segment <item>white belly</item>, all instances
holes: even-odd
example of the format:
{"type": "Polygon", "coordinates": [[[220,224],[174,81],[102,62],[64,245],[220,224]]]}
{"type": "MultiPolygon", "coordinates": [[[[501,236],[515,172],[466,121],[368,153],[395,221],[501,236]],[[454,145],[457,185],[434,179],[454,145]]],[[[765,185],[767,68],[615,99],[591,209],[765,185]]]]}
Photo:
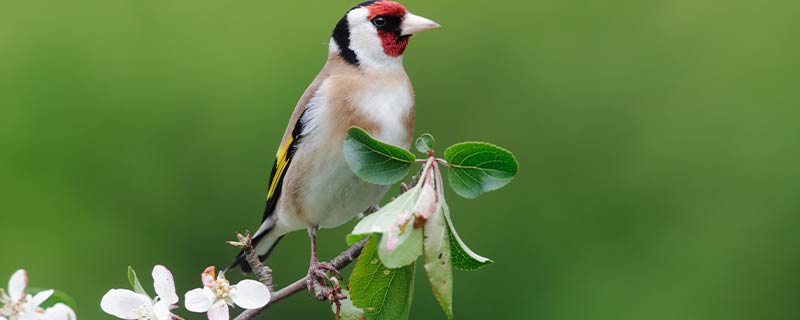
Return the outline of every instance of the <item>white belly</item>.
{"type": "MultiPolygon", "coordinates": [[[[331,111],[323,98],[316,97],[312,102],[318,104],[308,111],[314,113],[306,125],[307,133],[303,136],[302,147],[295,155],[294,161],[304,161],[308,165],[296,196],[301,202],[302,213],[286,212],[279,210],[279,224],[290,230],[304,229],[307,225],[317,225],[324,228],[332,228],[345,223],[382,199],[390,187],[371,184],[360,179],[350,170],[344,159],[341,142],[344,138],[331,123],[331,111]]],[[[376,82],[375,85],[367,87],[363,94],[353,93],[351,100],[363,115],[379,126],[374,135],[379,140],[406,148],[410,147],[407,137],[411,134],[405,126],[403,120],[413,107],[413,97],[408,86],[388,86],[376,82]]]]}
{"type": "Polygon", "coordinates": [[[309,196],[304,203],[305,217],[321,227],[332,228],[345,223],[377,202],[385,195],[390,187],[371,184],[364,181],[354,175],[345,162],[341,150],[328,158],[329,162],[319,164],[316,170],[318,178],[308,184],[309,196]]]}

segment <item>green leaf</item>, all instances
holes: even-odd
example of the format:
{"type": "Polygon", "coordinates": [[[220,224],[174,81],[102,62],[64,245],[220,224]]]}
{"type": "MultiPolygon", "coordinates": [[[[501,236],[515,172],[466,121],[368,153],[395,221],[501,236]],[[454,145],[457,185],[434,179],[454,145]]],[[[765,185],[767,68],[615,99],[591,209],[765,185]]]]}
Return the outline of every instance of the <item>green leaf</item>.
{"type": "Polygon", "coordinates": [[[346,237],[346,242],[348,246],[351,246],[357,242],[369,236],[368,234],[357,234],[359,235],[352,234],[348,234],[346,237]]]}
{"type": "MultiPolygon", "coordinates": [[[[341,293],[349,298],[339,301],[341,302],[340,313],[340,320],[366,320],[366,315],[365,317],[364,311],[354,305],[350,299],[350,295],[349,290],[343,289],[341,293]]],[[[336,304],[331,304],[333,314],[336,315],[336,304]]]]}
{"type": "Polygon", "coordinates": [[[422,254],[422,231],[413,227],[414,219],[414,209],[422,189],[420,183],[378,210],[362,219],[354,228],[352,232],[353,235],[382,234],[380,244],[378,248],[379,256],[384,265],[390,268],[397,268],[411,264],[422,254]],[[407,221],[402,225],[398,226],[399,221],[407,221]],[[394,245],[390,246],[391,241],[394,245]]]}
{"type": "Polygon", "coordinates": [[[415,143],[416,150],[422,153],[426,153],[431,150],[433,150],[435,145],[435,141],[432,135],[428,133],[425,133],[418,137],[415,143]]]}
{"type": "Polygon", "coordinates": [[[389,235],[382,235],[378,251],[379,257],[383,264],[389,268],[399,268],[410,264],[416,261],[418,257],[423,254],[423,233],[421,229],[413,227],[413,220],[406,229],[406,232],[402,233],[397,246],[394,250],[388,250],[389,244],[389,235]]]}
{"type": "Polygon", "coordinates": [[[131,286],[133,290],[137,293],[139,293],[149,297],[149,296],[144,289],[141,284],[134,269],[130,266],[128,268],[128,279],[131,286]]]}
{"type": "Polygon", "coordinates": [[[445,158],[449,165],[448,180],[451,187],[460,195],[466,198],[475,198],[483,193],[501,188],[511,181],[518,169],[518,164],[512,153],[495,145],[481,142],[464,142],[449,147],[445,152],[445,158]]]}
{"type": "Polygon", "coordinates": [[[404,178],[408,173],[410,166],[414,163],[416,159],[414,155],[406,150],[392,145],[381,142],[373,138],[365,131],[358,127],[351,127],[348,131],[344,141],[343,149],[346,162],[352,171],[360,178],[370,183],[381,185],[390,185],[398,182],[404,178]]]}
{"type": "MultiPolygon", "coordinates": [[[[435,297],[445,313],[448,319],[453,319],[452,298],[452,265],[450,244],[447,229],[447,224],[444,215],[442,206],[440,205],[437,212],[432,215],[426,222],[424,226],[424,268],[435,297]]],[[[442,197],[440,204],[445,200],[442,197]]]]}
{"type": "Polygon", "coordinates": [[[451,259],[454,267],[460,270],[468,271],[477,270],[484,267],[489,264],[494,263],[491,259],[483,257],[475,253],[470,249],[465,244],[458,235],[451,219],[449,208],[444,200],[442,203],[445,217],[448,225],[447,233],[448,233],[451,250],[451,259]]]}
{"type": "Polygon", "coordinates": [[[414,264],[395,269],[388,269],[380,261],[377,251],[378,241],[375,237],[371,237],[364,248],[350,277],[350,297],[354,305],[363,310],[367,320],[399,320],[408,319],[412,299],[414,271],[414,264]]]}
{"type": "Polygon", "coordinates": [[[392,201],[382,207],[377,211],[367,216],[360,220],[351,233],[354,235],[361,235],[375,233],[385,233],[390,231],[400,215],[408,212],[412,210],[419,196],[421,187],[415,186],[405,192],[392,201]]]}

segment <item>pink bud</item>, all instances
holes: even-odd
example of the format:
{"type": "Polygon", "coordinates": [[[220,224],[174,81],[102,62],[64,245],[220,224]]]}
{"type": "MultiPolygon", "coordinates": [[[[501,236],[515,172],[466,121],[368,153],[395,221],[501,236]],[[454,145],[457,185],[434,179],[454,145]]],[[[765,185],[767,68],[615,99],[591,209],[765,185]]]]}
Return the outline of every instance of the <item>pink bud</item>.
{"type": "Polygon", "coordinates": [[[415,205],[414,210],[418,216],[424,218],[422,219],[427,219],[435,213],[437,209],[437,196],[436,191],[433,186],[433,179],[427,179],[422,187],[421,193],[415,205]]]}
{"type": "Polygon", "coordinates": [[[387,238],[386,248],[388,251],[392,251],[396,249],[398,245],[399,240],[397,236],[392,232],[390,232],[385,235],[387,238]]]}
{"type": "Polygon", "coordinates": [[[215,267],[213,266],[208,266],[204,271],[201,276],[202,283],[206,286],[213,286],[215,283],[215,267]]]}

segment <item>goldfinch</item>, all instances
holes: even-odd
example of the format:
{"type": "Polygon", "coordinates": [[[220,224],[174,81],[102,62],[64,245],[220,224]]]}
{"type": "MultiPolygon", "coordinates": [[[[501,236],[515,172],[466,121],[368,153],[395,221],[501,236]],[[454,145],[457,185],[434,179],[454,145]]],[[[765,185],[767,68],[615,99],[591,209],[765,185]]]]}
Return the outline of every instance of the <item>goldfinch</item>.
{"type": "MultiPolygon", "coordinates": [[[[311,243],[311,260],[309,274],[318,277],[326,270],[337,272],[331,266],[318,260],[316,252],[316,235],[318,228],[332,228],[342,225],[382,199],[389,187],[367,183],[354,175],[345,162],[342,146],[346,132],[351,126],[359,126],[381,141],[409,149],[412,139],[414,120],[414,96],[412,87],[402,63],[402,57],[411,36],[417,32],[440,27],[436,22],[410,13],[398,2],[377,0],[362,3],[351,9],[336,24],[330,40],[327,62],[297,103],[284,134],[271,173],[262,223],[252,238],[256,253],[264,260],[283,236],[289,232],[307,229],[311,243]]],[[[251,269],[241,252],[229,268],[239,267],[248,274],[251,269]]]]}

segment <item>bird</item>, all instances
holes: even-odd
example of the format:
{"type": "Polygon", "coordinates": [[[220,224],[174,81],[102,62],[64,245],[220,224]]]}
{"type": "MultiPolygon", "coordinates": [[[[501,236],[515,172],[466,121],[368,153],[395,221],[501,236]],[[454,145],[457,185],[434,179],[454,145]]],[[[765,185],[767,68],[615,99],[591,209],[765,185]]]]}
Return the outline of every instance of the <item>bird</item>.
{"type": "MultiPolygon", "coordinates": [[[[409,149],[412,139],[415,113],[413,88],[403,66],[403,56],[411,36],[419,32],[440,27],[438,22],[410,13],[401,3],[385,0],[362,2],[350,9],[336,24],[331,35],[326,63],[299,100],[292,114],[279,146],[268,182],[266,202],[261,224],[252,237],[252,244],[261,261],[265,260],[285,234],[305,229],[308,233],[311,245],[309,279],[322,277],[326,270],[339,274],[331,264],[319,261],[316,250],[317,233],[320,228],[335,228],[359,215],[382,199],[390,186],[375,185],[362,180],[351,171],[346,163],[342,148],[347,130],[353,126],[361,127],[375,138],[383,142],[409,149]]],[[[242,250],[226,270],[240,268],[245,274],[252,271],[242,250]]]]}

